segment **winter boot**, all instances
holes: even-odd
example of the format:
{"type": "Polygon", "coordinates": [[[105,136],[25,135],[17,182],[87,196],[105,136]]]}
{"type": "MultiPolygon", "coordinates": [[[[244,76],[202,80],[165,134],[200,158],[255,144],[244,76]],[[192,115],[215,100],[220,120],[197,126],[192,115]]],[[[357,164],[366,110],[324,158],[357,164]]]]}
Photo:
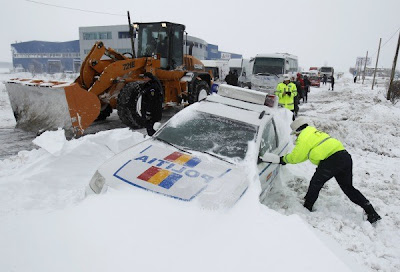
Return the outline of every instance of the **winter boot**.
{"type": "Polygon", "coordinates": [[[368,204],[364,209],[367,215],[367,220],[372,224],[378,221],[379,220],[381,220],[381,218],[377,212],[375,210],[371,204],[368,204]]]}
{"type": "Polygon", "coordinates": [[[305,201],[303,206],[311,212],[312,212],[312,210],[313,204],[309,202],[305,201]]]}

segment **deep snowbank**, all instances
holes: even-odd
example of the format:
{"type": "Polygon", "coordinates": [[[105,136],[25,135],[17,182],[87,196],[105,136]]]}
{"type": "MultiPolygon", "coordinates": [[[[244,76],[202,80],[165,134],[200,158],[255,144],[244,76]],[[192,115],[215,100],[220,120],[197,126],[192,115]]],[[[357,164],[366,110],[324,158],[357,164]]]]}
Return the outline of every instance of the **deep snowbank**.
{"type": "MultiPolygon", "coordinates": [[[[257,198],[259,190],[253,170],[249,169],[249,181],[252,186],[233,209],[216,211],[205,210],[191,203],[182,202],[145,191],[135,189],[132,193],[111,191],[105,195],[84,198],[84,188],[99,165],[116,153],[143,139],[143,135],[124,129],[113,130],[86,136],[76,140],[66,141],[60,131],[43,134],[34,141],[41,148],[30,151],[22,151],[16,156],[0,161],[0,253],[0,271],[130,271],[134,270],[157,271],[163,270],[192,271],[216,270],[229,271],[357,271],[357,265],[351,264],[354,257],[360,265],[367,265],[360,271],[400,271],[400,234],[398,230],[400,221],[399,176],[399,105],[394,106],[385,100],[383,85],[370,91],[370,86],[352,83],[349,77],[337,81],[334,93],[326,87],[312,88],[307,105],[302,103],[300,114],[310,117],[316,126],[341,140],[352,155],[354,162],[354,184],[375,205],[383,220],[375,227],[364,221],[361,209],[347,199],[334,180],[329,181],[323,189],[315,206],[316,212],[310,213],[300,205],[315,167],[309,163],[285,166],[280,177],[280,181],[265,201],[266,206],[259,204],[257,198]],[[314,234],[320,232],[322,241],[314,234]]],[[[9,125],[8,120],[0,119],[0,125],[9,125]]]]}
{"type": "Polygon", "coordinates": [[[109,192],[105,195],[84,198],[84,189],[99,164],[129,146],[144,139],[143,135],[126,129],[119,129],[87,136],[76,140],[66,141],[61,131],[47,132],[34,140],[42,148],[29,152],[22,152],[11,159],[0,162],[0,168],[5,170],[0,178],[0,194],[5,197],[0,202],[1,263],[2,270],[27,271],[172,271],[245,271],[258,271],[266,269],[274,271],[351,271],[345,263],[332,252],[298,216],[283,216],[258,202],[259,189],[255,179],[243,198],[233,209],[220,211],[205,210],[192,203],[183,202],[135,188],[132,192],[109,192]]]}
{"type": "Polygon", "coordinates": [[[327,182],[321,192],[318,200],[315,205],[316,211],[312,213],[307,212],[300,206],[315,168],[310,162],[286,167],[282,184],[277,186],[265,203],[270,207],[284,214],[298,214],[310,224],[336,240],[356,259],[370,268],[370,271],[400,271],[400,232],[398,231],[400,219],[400,178],[398,168],[400,161],[400,104],[393,105],[385,98],[386,92],[386,83],[382,78],[378,79],[379,85],[371,90],[372,78],[367,78],[364,85],[359,83],[353,84],[351,75],[336,81],[335,91],[328,91],[329,85],[318,88],[312,88],[309,94],[309,103],[300,105],[300,115],[308,116],[319,129],[327,131],[332,136],[340,139],[353,158],[353,183],[372,203],[383,218],[374,229],[369,223],[364,221],[362,209],[351,202],[344,194],[334,180],[327,182]]]}

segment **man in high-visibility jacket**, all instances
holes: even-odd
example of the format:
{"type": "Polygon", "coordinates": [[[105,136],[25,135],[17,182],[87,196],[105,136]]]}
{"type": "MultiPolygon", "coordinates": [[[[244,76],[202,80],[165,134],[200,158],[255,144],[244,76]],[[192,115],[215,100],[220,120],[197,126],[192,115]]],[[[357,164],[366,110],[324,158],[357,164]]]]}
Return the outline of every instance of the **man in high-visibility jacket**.
{"type": "Polygon", "coordinates": [[[351,156],[345,149],[341,142],[334,138],[310,125],[310,122],[304,117],[300,117],[291,123],[292,134],[296,134],[297,138],[295,146],[291,153],[285,155],[280,158],[280,164],[284,165],[288,163],[295,164],[303,162],[308,159],[314,164],[318,166],[312,178],[305,198],[304,207],[311,211],[313,206],[317,199],[320,191],[325,183],[334,176],[340,187],[352,202],[362,207],[368,216],[367,220],[372,224],[381,219],[381,218],[370,203],[360,191],[353,187],[352,180],[352,160],[351,156]]]}
{"type": "Polygon", "coordinates": [[[291,79],[290,83],[287,85],[290,92],[292,92],[294,95],[294,116],[296,117],[299,110],[298,102],[299,102],[298,94],[298,90],[296,85],[296,81],[294,76],[292,76],[291,79]]]}
{"type": "Polygon", "coordinates": [[[279,105],[293,112],[293,120],[295,120],[294,111],[294,101],[295,93],[294,93],[289,89],[288,84],[290,83],[290,79],[289,75],[285,74],[284,76],[283,74],[283,82],[279,83],[276,88],[275,95],[278,96],[279,100],[279,105]]]}

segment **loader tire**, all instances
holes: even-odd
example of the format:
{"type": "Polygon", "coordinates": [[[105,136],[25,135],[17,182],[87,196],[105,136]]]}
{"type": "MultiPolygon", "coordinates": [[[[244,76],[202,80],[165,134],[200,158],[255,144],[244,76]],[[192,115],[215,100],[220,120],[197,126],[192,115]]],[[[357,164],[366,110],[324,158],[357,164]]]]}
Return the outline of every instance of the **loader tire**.
{"type": "Polygon", "coordinates": [[[94,121],[100,121],[104,120],[111,115],[111,114],[113,110],[111,106],[111,105],[108,104],[104,110],[100,111],[100,112],[96,120],[94,121]]]}
{"type": "Polygon", "coordinates": [[[196,80],[193,84],[193,88],[190,94],[189,95],[188,100],[189,104],[192,104],[201,100],[205,98],[210,94],[210,86],[203,80],[196,80]]]}
{"type": "Polygon", "coordinates": [[[135,129],[149,126],[149,124],[154,124],[154,122],[160,121],[162,116],[162,93],[157,82],[150,81],[146,83],[133,82],[127,84],[121,91],[118,97],[117,108],[119,117],[122,122],[123,123],[132,129],[135,129]]]}

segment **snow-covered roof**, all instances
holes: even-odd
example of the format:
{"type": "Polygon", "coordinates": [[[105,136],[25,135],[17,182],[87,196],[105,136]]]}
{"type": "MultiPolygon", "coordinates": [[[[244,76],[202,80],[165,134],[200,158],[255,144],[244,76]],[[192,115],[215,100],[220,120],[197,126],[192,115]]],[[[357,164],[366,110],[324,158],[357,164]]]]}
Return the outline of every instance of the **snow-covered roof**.
{"type": "Polygon", "coordinates": [[[242,59],[240,58],[236,59],[235,57],[234,59],[230,59],[228,63],[229,67],[235,68],[234,67],[240,68],[242,65],[242,59]]]}
{"type": "Polygon", "coordinates": [[[57,42],[37,41],[33,41],[23,42],[11,44],[14,49],[16,53],[67,53],[74,52],[79,53],[79,40],[73,40],[75,41],[57,42]]]}
{"type": "Polygon", "coordinates": [[[257,53],[256,58],[284,58],[288,57],[292,58],[297,59],[297,56],[291,54],[285,53],[275,53],[273,54],[258,54],[257,53]]]}
{"type": "Polygon", "coordinates": [[[226,60],[201,60],[201,61],[205,67],[217,67],[221,65],[228,64],[228,61],[226,60]]]}

